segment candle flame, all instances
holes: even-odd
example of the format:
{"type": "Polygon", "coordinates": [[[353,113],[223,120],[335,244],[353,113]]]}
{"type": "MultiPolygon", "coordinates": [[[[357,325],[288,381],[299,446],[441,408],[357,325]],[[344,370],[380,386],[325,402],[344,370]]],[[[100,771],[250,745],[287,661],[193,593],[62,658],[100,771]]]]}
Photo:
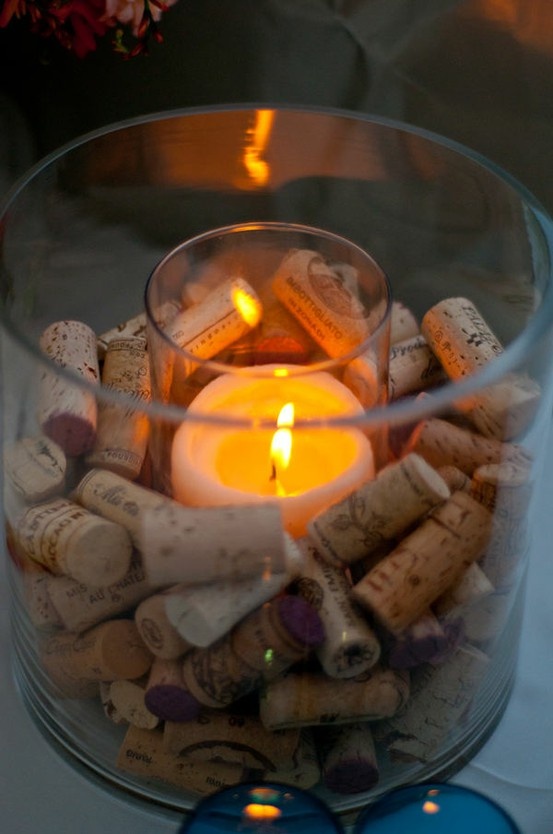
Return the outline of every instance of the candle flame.
{"type": "Polygon", "coordinates": [[[272,465],[272,474],[271,479],[276,481],[277,494],[280,496],[287,495],[278,479],[277,472],[284,470],[288,467],[290,462],[292,449],[292,435],[291,428],[294,423],[294,407],[293,403],[287,403],[280,410],[277,420],[277,429],[274,434],[271,442],[270,453],[270,457],[272,465]]]}
{"type": "Polygon", "coordinates": [[[261,317],[261,306],[258,299],[246,292],[241,286],[234,285],[231,292],[233,305],[245,322],[252,328],[258,324],[261,317]]]}

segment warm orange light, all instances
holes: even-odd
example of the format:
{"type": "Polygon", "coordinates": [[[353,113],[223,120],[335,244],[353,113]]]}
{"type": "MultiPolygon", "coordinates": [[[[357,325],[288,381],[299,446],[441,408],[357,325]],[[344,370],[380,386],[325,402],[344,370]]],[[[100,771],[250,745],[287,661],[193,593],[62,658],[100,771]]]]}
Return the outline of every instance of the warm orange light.
{"type": "Polygon", "coordinates": [[[427,814],[435,814],[439,812],[440,808],[439,804],[430,800],[427,800],[423,803],[422,808],[423,812],[427,814]]]}
{"type": "Polygon", "coordinates": [[[287,403],[280,410],[277,420],[277,429],[273,436],[270,449],[270,457],[272,468],[272,478],[275,482],[277,495],[282,496],[287,495],[279,480],[278,474],[288,467],[291,459],[292,447],[292,433],[290,429],[294,423],[294,407],[293,403],[287,403]]]}
{"type": "Polygon", "coordinates": [[[245,322],[253,328],[258,324],[261,317],[261,306],[258,300],[254,297],[246,292],[239,286],[234,286],[231,292],[233,305],[239,313],[245,322]]]}
{"type": "Polygon", "coordinates": [[[270,110],[257,110],[255,114],[255,123],[253,129],[250,133],[251,137],[244,149],[244,164],[249,175],[257,186],[262,186],[266,184],[270,176],[270,168],[268,164],[262,157],[267,147],[274,119],[274,111],[270,110]]]}
{"type": "Polygon", "coordinates": [[[279,808],[273,805],[269,805],[256,803],[250,803],[243,808],[243,816],[257,820],[271,820],[276,819],[281,816],[282,812],[279,808]]]}

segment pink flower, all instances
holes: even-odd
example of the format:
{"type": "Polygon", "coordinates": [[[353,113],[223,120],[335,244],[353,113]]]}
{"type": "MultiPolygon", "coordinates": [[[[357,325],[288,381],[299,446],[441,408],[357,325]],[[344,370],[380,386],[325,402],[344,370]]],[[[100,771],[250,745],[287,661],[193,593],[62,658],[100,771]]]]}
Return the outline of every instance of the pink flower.
{"type": "MultiPolygon", "coordinates": [[[[145,4],[144,0],[106,0],[105,9],[104,20],[116,20],[122,24],[131,26],[134,35],[137,36],[142,22],[145,16],[145,4]]],[[[177,0],[164,0],[164,2],[154,2],[150,1],[148,4],[152,20],[157,21],[161,18],[162,11],[174,4],[177,0]]]]}

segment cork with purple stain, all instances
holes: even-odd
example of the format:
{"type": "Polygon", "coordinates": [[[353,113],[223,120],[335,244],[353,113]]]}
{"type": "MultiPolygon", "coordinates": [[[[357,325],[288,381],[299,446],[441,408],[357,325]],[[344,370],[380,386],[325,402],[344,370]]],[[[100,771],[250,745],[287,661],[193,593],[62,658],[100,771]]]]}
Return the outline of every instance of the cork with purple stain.
{"type": "Polygon", "coordinates": [[[200,704],[185,686],[182,674],[182,665],[178,661],[155,658],[151,668],[146,688],[144,699],[147,709],[161,720],[178,722],[191,721],[199,714],[200,704]]]}
{"type": "Polygon", "coordinates": [[[79,321],[58,321],[50,325],[40,337],[40,348],[47,357],[64,370],[60,373],[44,369],[39,384],[38,417],[43,433],[61,447],[67,456],[75,457],[90,451],[95,441],[97,421],[97,407],[95,395],[84,386],[79,385],[79,375],[87,384],[99,384],[99,367],[97,355],[96,335],[88,325],[79,321]],[[70,373],[76,378],[71,380],[70,373]]]}
{"type": "Polygon", "coordinates": [[[356,722],[337,727],[325,728],[322,732],[320,738],[323,783],[329,790],[340,794],[351,795],[369,790],[379,782],[379,770],[374,741],[369,724],[356,722]]]}

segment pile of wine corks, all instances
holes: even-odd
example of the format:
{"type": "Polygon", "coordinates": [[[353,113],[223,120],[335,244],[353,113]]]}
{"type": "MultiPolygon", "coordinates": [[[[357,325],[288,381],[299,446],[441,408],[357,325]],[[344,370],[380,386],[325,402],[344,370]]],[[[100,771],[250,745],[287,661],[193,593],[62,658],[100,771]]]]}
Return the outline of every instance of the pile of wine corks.
{"type": "MultiPolygon", "coordinates": [[[[537,383],[518,373],[461,399],[454,410],[390,432],[390,452],[377,476],[313,518],[304,537],[294,540],[283,527],[279,505],[274,501],[231,507],[185,507],[152,488],[147,476],[149,425],[140,405],[150,399],[149,359],[143,316],[98,336],[84,322],[56,321],[43,333],[42,348],[52,360],[88,380],[88,389],[77,389],[69,377],[44,371],[40,386],[37,435],[18,439],[5,450],[5,477],[9,541],[36,633],[38,659],[53,694],[61,699],[94,699],[124,737],[114,767],[199,794],[248,779],[271,779],[306,788],[322,785],[331,792],[354,794],[377,785],[382,770],[417,761],[426,764],[447,752],[470,726],[471,707],[494,663],[494,648],[508,619],[524,553],[526,513],[530,492],[530,460],[519,439],[535,414],[540,394],[537,383]],[[114,396],[97,401],[93,388],[100,378],[106,391],[131,395],[124,409],[114,396]]],[[[432,307],[419,323],[400,302],[393,306],[389,397],[430,397],[445,380],[474,375],[503,349],[474,305],[465,298],[448,298],[432,307]]],[[[262,319],[264,349],[273,361],[281,345],[289,362],[297,344],[302,362],[313,339],[323,349],[327,335],[320,321],[309,324],[314,304],[298,288],[308,255],[297,252],[289,259],[297,272],[291,285],[279,273],[269,319],[272,337],[262,319]]],[[[358,356],[345,376],[354,390],[375,378],[371,357],[358,356]]],[[[197,313],[172,326],[188,346],[195,343],[194,320],[206,328],[202,305],[214,300],[200,299],[197,313]]],[[[215,357],[243,347],[243,330],[229,325],[224,344],[209,348],[215,357]]],[[[333,321],[330,356],[343,352],[337,321],[333,321]]]]}

